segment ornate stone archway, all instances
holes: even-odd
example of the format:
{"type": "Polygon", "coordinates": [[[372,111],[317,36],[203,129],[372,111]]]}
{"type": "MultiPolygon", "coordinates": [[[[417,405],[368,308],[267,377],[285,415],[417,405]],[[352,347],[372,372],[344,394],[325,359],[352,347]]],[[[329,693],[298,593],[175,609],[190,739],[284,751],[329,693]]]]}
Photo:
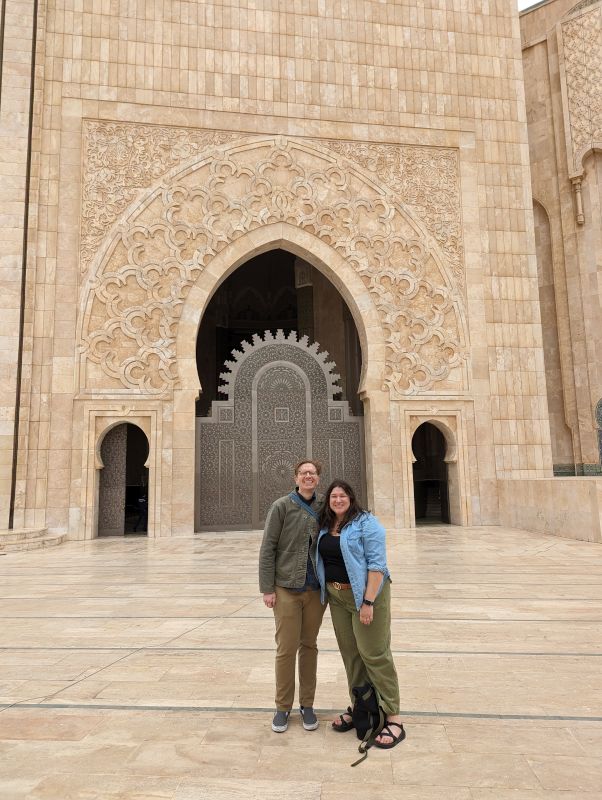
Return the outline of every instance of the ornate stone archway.
{"type": "Polygon", "coordinates": [[[180,315],[189,289],[222,250],[245,234],[277,222],[293,225],[326,243],[348,263],[364,283],[378,312],[387,343],[383,380],[394,398],[434,391],[439,394],[467,389],[467,341],[462,272],[441,257],[432,236],[399,204],[392,190],[356,165],[318,145],[282,137],[253,138],[221,146],[163,178],[142,200],[124,214],[95,263],[84,291],[81,336],[80,386],[84,389],[107,388],[120,392],[166,393],[179,381],[175,346],[180,315]]]}
{"type": "Polygon", "coordinates": [[[139,462],[138,485],[140,492],[135,500],[139,503],[138,511],[141,516],[137,522],[143,526],[143,532],[147,534],[148,520],[148,467],[149,441],[146,433],[139,425],[127,421],[110,425],[104,431],[96,446],[99,471],[99,486],[97,535],[124,535],[126,531],[126,512],[128,477],[132,468],[139,462]],[[137,429],[146,444],[146,450],[140,459],[140,451],[131,453],[130,431],[131,428],[137,429]],[[145,504],[140,504],[143,492],[145,504]],[[143,515],[144,508],[147,512],[143,515]]]}
{"type": "Polygon", "coordinates": [[[361,387],[366,408],[368,503],[392,513],[394,491],[391,464],[390,401],[426,395],[457,397],[469,390],[468,347],[460,225],[457,153],[450,149],[361,145],[255,136],[232,140],[231,134],[225,142],[215,143],[161,177],[120,215],[94,258],[85,250],[90,269],[83,288],[78,382],[81,397],[120,397],[154,399],[165,404],[163,441],[173,443],[163,464],[162,531],[191,532],[194,465],[194,402],[199,386],[193,345],[203,311],[213,292],[231,271],[255,254],[279,245],[301,256],[325,273],[340,290],[354,316],[362,345],[364,368],[361,387]]]}

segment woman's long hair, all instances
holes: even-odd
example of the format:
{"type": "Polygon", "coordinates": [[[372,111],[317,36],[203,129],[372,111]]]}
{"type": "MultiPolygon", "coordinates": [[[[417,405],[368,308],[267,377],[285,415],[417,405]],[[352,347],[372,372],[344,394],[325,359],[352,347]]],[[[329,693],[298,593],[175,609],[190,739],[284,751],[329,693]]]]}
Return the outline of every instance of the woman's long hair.
{"type": "Polygon", "coordinates": [[[338,529],[341,530],[356,517],[365,512],[358,502],[353,488],[345,480],[335,479],[328,487],[325,494],[325,501],[319,519],[319,523],[320,529],[326,528],[329,532],[335,526],[336,520],[336,514],[330,507],[330,495],[335,488],[341,488],[349,498],[350,502],[349,508],[340,524],[338,524],[338,529]]]}

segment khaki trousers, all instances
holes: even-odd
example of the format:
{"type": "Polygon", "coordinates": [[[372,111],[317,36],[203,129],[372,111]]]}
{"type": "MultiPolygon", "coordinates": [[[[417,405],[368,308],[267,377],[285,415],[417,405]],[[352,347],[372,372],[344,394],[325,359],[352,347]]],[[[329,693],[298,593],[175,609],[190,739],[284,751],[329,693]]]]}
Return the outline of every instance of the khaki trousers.
{"type": "Polygon", "coordinates": [[[378,691],[384,711],[389,715],[398,715],[400,703],[398,679],[390,647],[390,582],[387,580],[375,602],[373,620],[370,625],[365,625],[360,622],[359,615],[351,589],[338,590],[327,584],[331,616],[336,637],[346,671],[351,702],[353,706],[354,697],[351,692],[352,688],[370,682],[378,691]]]}
{"type": "Polygon", "coordinates": [[[276,600],[274,611],[276,629],[275,638],[277,649],[275,666],[276,684],[276,692],[275,701],[277,710],[288,711],[292,709],[295,690],[295,668],[298,653],[299,704],[305,707],[313,707],[316,685],[317,661],[318,652],[317,639],[325,608],[320,601],[320,590],[314,590],[295,592],[282,587],[275,586],[276,600]]]}

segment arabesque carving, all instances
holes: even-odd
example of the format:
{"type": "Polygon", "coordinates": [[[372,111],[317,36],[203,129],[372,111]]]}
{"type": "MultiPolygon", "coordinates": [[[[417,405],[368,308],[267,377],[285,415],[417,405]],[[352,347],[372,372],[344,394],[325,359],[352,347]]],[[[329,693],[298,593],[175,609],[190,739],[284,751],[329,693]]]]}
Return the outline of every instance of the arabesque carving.
{"type": "Polygon", "coordinates": [[[589,11],[571,17],[561,25],[566,87],[566,98],[569,127],[567,131],[569,158],[572,175],[578,175],[583,173],[582,158],[595,144],[602,142],[602,93],[599,89],[602,85],[602,7],[598,6],[589,11]]]}
{"type": "Polygon", "coordinates": [[[234,401],[233,390],[241,367],[249,357],[264,349],[269,351],[274,345],[286,345],[287,350],[293,347],[308,353],[320,368],[323,375],[323,381],[326,388],[326,399],[331,404],[335,403],[334,395],[343,392],[338,384],[341,375],[333,371],[336,365],[333,361],[328,361],[329,352],[320,349],[319,343],[315,342],[310,343],[306,335],[298,337],[297,332],[292,330],[287,336],[280,329],[274,334],[268,330],[263,333],[263,338],[258,334],[253,335],[252,342],[241,341],[241,349],[232,351],[232,359],[225,362],[228,371],[220,374],[220,378],[223,382],[219,387],[219,393],[225,395],[226,400],[217,404],[221,405],[234,401]]]}
{"type": "Polygon", "coordinates": [[[324,144],[351,161],[376,174],[380,182],[393,189],[399,201],[414,213],[437,242],[450,264],[459,286],[464,283],[464,266],[459,189],[459,173],[458,150],[450,148],[388,145],[331,140],[327,140],[324,144]]]}
{"type": "Polygon", "coordinates": [[[112,237],[87,288],[88,296],[82,336],[87,389],[101,386],[103,374],[113,379],[112,387],[156,393],[172,388],[177,380],[175,346],[177,323],[189,288],[212,258],[230,243],[248,231],[273,223],[287,222],[309,232],[334,248],[361,276],[379,310],[388,345],[384,381],[395,397],[427,391],[458,391],[465,388],[466,337],[463,293],[450,271],[446,271],[416,225],[398,203],[397,194],[340,156],[309,143],[281,137],[249,137],[204,151],[203,156],[170,173],[132,210],[112,237]],[[100,365],[101,374],[89,369],[90,365],[100,365]]]}
{"type": "MultiPolygon", "coordinates": [[[[107,231],[121,213],[141,192],[174,167],[201,153],[208,147],[234,141],[236,134],[224,131],[202,131],[176,127],[84,120],[84,158],[85,168],[82,209],[80,266],[83,272],[87,269],[107,231]]],[[[460,285],[464,282],[463,251],[459,189],[458,151],[452,148],[394,145],[333,140],[308,140],[327,147],[377,176],[379,181],[392,189],[396,193],[398,201],[415,213],[440,246],[460,285]]]]}
{"type": "Polygon", "coordinates": [[[580,12],[589,6],[593,5],[600,0],[581,0],[583,1],[578,3],[568,12],[567,16],[571,16],[576,14],[580,12]]]}
{"type": "Polygon", "coordinates": [[[86,270],[111,226],[128,205],[140,194],[140,190],[150,188],[157,179],[182,162],[202,153],[208,147],[233,140],[237,135],[223,131],[202,131],[175,127],[83,120],[84,157],[85,169],[82,198],[80,265],[82,272],[86,270]]]}

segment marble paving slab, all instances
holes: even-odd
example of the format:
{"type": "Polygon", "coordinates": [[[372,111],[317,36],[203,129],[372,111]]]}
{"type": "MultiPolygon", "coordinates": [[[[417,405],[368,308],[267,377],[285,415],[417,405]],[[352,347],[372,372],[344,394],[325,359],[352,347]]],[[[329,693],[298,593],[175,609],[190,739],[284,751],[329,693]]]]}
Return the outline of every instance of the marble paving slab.
{"type": "Polygon", "coordinates": [[[348,703],[344,675],[328,612],[321,632],[316,705],[321,725],[316,732],[304,732],[296,712],[285,735],[272,733],[274,621],[258,595],[256,568],[260,532],[204,533],[194,537],[156,540],[118,538],[68,543],[54,550],[8,554],[0,562],[0,800],[281,800],[346,800],[351,796],[387,796],[426,800],[602,800],[602,546],[501,528],[441,526],[389,532],[388,547],[392,575],[392,646],[399,675],[408,739],[394,751],[371,751],[367,761],[353,769],[358,740],[332,732],[329,719],[348,703]]]}

